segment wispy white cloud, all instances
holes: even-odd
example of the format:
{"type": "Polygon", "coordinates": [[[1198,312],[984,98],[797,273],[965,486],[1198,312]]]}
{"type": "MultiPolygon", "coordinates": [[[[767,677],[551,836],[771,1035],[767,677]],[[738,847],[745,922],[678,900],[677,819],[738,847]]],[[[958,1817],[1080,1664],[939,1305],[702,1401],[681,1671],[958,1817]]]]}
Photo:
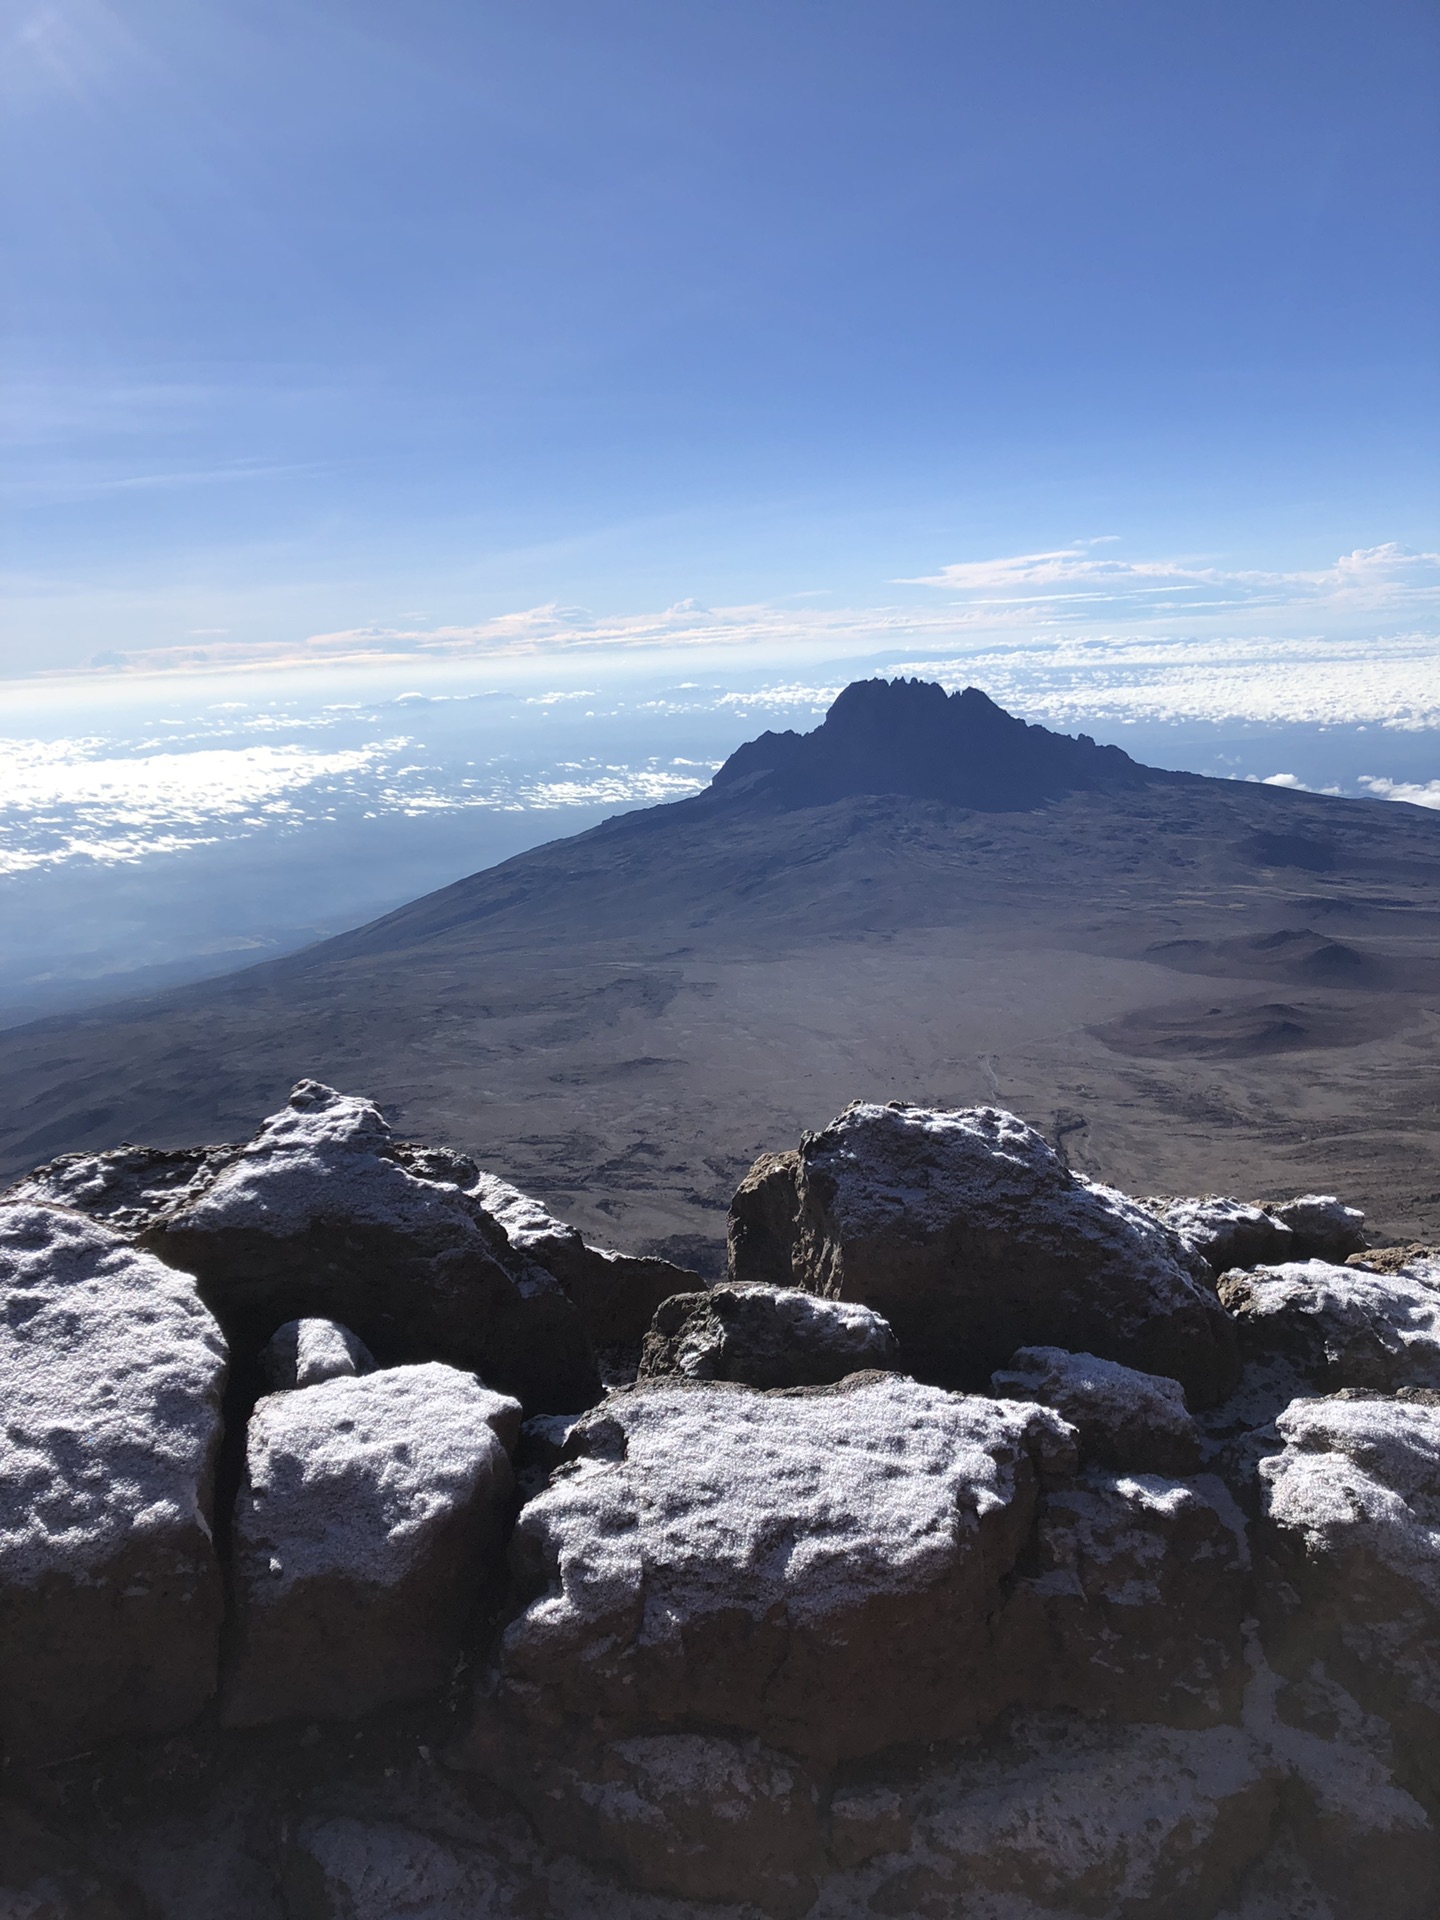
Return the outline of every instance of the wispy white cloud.
{"type": "Polygon", "coordinates": [[[1379,798],[1410,803],[1424,807],[1440,810],[1440,780],[1433,780],[1425,783],[1405,782],[1377,776],[1361,775],[1360,784],[1379,798]]]}

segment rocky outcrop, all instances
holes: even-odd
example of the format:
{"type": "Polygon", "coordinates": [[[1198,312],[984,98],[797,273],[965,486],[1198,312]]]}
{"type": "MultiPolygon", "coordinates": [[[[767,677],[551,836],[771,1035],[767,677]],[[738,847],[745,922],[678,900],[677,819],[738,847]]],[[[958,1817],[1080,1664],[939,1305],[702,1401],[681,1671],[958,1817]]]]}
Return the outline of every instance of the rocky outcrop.
{"type": "Polygon", "coordinates": [[[467,1190],[503,1228],[511,1247],[555,1275],[579,1310],[594,1345],[601,1349],[640,1343],[658,1306],[666,1299],[699,1286],[699,1275],[658,1257],[631,1255],[590,1246],[575,1228],[555,1218],[541,1203],[492,1174],[479,1173],[467,1190]]]}
{"type": "Polygon", "coordinates": [[[317,1385],[331,1378],[357,1376],[375,1371],[375,1359],[355,1335],[335,1321],[313,1318],[289,1321],[275,1332],[260,1353],[260,1368],[270,1392],[287,1391],[317,1385]]]}
{"type": "Polygon", "coordinates": [[[195,1274],[201,1292],[238,1349],[257,1350],[279,1324],[296,1318],[333,1318],[348,1326],[385,1363],[438,1360],[473,1369],[498,1389],[516,1394],[530,1411],[568,1410],[591,1403],[600,1391],[593,1355],[578,1311],[553,1275],[515,1250],[482,1206],[451,1182],[410,1172],[393,1157],[390,1130],[372,1103],[302,1081],[285,1109],[272,1117],[202,1192],[146,1232],[143,1243],[171,1264],[195,1274]]]}
{"type": "Polygon", "coordinates": [[[974,1731],[1004,1705],[1010,1679],[992,1670],[993,1616],[1034,1520],[1042,1473],[1074,1464],[1071,1430],[1042,1407],[955,1396],[896,1377],[858,1375],[838,1387],[765,1394],[731,1384],[652,1384],[618,1393],[576,1429],[581,1452],[522,1513],[511,1551],[517,1579],[534,1596],[503,1636],[497,1685],[483,1701],[473,1752],[475,1764],[508,1771],[509,1742],[540,1739],[567,1719],[623,1734],[697,1724],[754,1736],[792,1753],[828,1759],[974,1731]]]}
{"type": "Polygon", "coordinates": [[[798,1228],[800,1155],[793,1151],[763,1154],[754,1162],[731,1201],[727,1226],[727,1271],[732,1279],[749,1283],[789,1286],[797,1283],[792,1265],[798,1228]]]}
{"type": "Polygon", "coordinates": [[[1092,1468],[1045,1496],[1027,1566],[1035,1570],[1016,1585],[1004,1627],[1017,1651],[1008,1657],[1028,1670],[1025,1698],[1039,1704],[1072,1707],[1118,1721],[1155,1721],[1182,1727],[1202,1727],[1237,1718],[1247,1676],[1243,1625],[1250,1603],[1250,1557],[1245,1521],[1222,1482],[1211,1475],[1184,1481],[1151,1474],[1121,1474],[1092,1468]]]}
{"type": "Polygon", "coordinates": [[[657,1312],[644,1343],[639,1369],[640,1379],[677,1376],[698,1380],[732,1380],[762,1388],[832,1384],[853,1373],[869,1370],[892,1371],[898,1366],[898,1345],[888,1324],[870,1309],[852,1303],[821,1299],[790,1287],[723,1284],[704,1292],[683,1294],[666,1301],[657,1312]]]}
{"type": "MultiPolygon", "coordinates": [[[[1233,1332],[1207,1278],[1177,1238],[1136,1201],[1071,1172],[1039,1133],[1009,1113],[987,1107],[948,1113],[893,1103],[885,1107],[858,1103],[821,1133],[805,1136],[797,1159],[794,1278],[810,1292],[868,1305],[893,1325],[907,1370],[939,1384],[979,1389],[1019,1346],[1042,1342],[1085,1351],[1180,1380],[1194,1406],[1224,1399],[1239,1375],[1233,1332]]],[[[733,1278],[753,1277],[739,1260],[733,1278]]]]}
{"type": "Polygon", "coordinates": [[[1218,1275],[1230,1269],[1284,1261],[1295,1252],[1295,1235],[1288,1225],[1260,1206],[1220,1196],[1207,1196],[1202,1198],[1148,1199],[1143,1203],[1218,1275]]]}
{"type": "Polygon", "coordinates": [[[1258,1550],[1261,1622],[1266,1652],[1274,1668],[1296,1681],[1308,1678],[1317,1662],[1368,1713],[1380,1716],[1394,1734],[1404,1783],[1432,1797],[1440,1790],[1440,1459],[1440,1398],[1432,1394],[1410,1399],[1348,1394],[1294,1403],[1276,1422],[1285,1449],[1259,1466],[1264,1495],[1258,1550]]]}
{"type": "Polygon", "coordinates": [[[1202,1459],[1201,1433],[1185,1405],[1183,1391],[1175,1380],[1140,1372],[1089,1354],[1076,1354],[1054,1347],[1023,1348],[1012,1357],[1009,1367],[992,1374],[991,1389],[998,1397],[1030,1400],[1053,1408],[1076,1429],[1082,1463],[1140,1472],[1181,1475],[1199,1470],[1202,1459]]]}
{"type": "Polygon", "coordinates": [[[1440,1288],[1405,1272],[1384,1274],[1313,1260],[1228,1274],[1220,1281],[1220,1296],[1234,1318],[1241,1352],[1249,1364],[1281,1364],[1290,1370],[1296,1382],[1323,1392],[1352,1386],[1390,1392],[1405,1386],[1440,1388],[1440,1288]]]}
{"type": "Polygon", "coordinates": [[[248,1426],[245,1477],[234,1512],[234,1645],[224,1681],[221,1714],[232,1727],[288,1718],[354,1717],[385,1703],[421,1697],[443,1685],[459,1657],[466,1627],[502,1545],[501,1524],[513,1481],[509,1455],[519,1431],[521,1407],[450,1367],[428,1364],[327,1380],[300,1392],[274,1394],[260,1401],[248,1426]]]}
{"type": "Polygon", "coordinates": [[[1271,1215],[1292,1233],[1294,1258],[1340,1262],[1365,1248],[1365,1213],[1347,1205],[1334,1195],[1305,1194],[1287,1201],[1272,1204],[1268,1209],[1271,1215]]]}
{"type": "Polygon", "coordinates": [[[1423,1248],[1254,1264],[1307,1232],[1358,1233],[1341,1204],[1307,1196],[1293,1218],[1218,1200],[1143,1204],[1073,1174],[1013,1115],[864,1106],[751,1171],[732,1212],[732,1279],[705,1291],[680,1269],[604,1253],[455,1150],[395,1140],[370,1104],[306,1082],[246,1148],[72,1157],[41,1170],[0,1213],[0,1907],[30,1920],[468,1920],[477,1912],[554,1920],[852,1920],[886,1914],[950,1920],[1434,1920],[1440,1890],[1440,1263],[1423,1248]],[[233,1340],[218,1467],[225,1345],[208,1296],[233,1340]]]}
{"type": "Polygon", "coordinates": [[[214,1687],[222,1592],[209,1521],[226,1359],[221,1333],[188,1280],[76,1212],[17,1202],[0,1208],[0,1738],[11,1752],[33,1760],[54,1759],[120,1736],[165,1731],[193,1719],[214,1687]]]}

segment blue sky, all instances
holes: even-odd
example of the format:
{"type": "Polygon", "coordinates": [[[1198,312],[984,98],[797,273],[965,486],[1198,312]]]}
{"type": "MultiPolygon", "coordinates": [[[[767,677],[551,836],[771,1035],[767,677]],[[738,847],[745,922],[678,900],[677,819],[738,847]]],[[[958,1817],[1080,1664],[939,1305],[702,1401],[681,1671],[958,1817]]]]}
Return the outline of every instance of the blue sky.
{"type": "Polygon", "coordinates": [[[1349,646],[1440,632],[1436,313],[1440,311],[1440,17],[1429,2],[926,0],[527,0],[527,5],[341,0],[8,0],[4,33],[8,598],[0,676],[73,669],[121,655],[108,674],[312,660],[669,647],[769,659],[988,634],[1255,645],[1317,636],[1349,646]]]}

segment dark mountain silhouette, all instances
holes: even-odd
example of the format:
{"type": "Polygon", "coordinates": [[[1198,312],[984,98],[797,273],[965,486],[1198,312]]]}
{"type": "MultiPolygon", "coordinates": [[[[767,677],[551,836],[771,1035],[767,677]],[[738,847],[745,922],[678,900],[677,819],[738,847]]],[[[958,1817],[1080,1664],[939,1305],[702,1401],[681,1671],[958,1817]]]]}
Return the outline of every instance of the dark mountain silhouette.
{"type": "Polygon", "coordinates": [[[990,811],[1030,807],[1073,791],[1137,785],[1163,776],[1138,764],[1116,746],[1098,746],[1090,736],[1067,737],[1011,716],[973,686],[948,696],[938,684],[903,680],[855,682],[839,694],[821,726],[809,734],[768,732],[738,749],[714,776],[715,791],[750,794],[789,807],[813,806],[857,794],[897,794],[990,811]]]}
{"type": "Polygon", "coordinates": [[[1440,1231],[1440,964],[1440,814],[1389,802],[1351,800],[1146,768],[1117,750],[1024,724],[975,691],[874,680],[848,687],[812,733],[767,734],[739,749],[694,798],[625,815],[478,873],[337,939],[234,975],[0,1033],[0,1164],[16,1173],[56,1152],[129,1138],[165,1145],[245,1136],[302,1075],[374,1095],[412,1132],[450,1140],[606,1240],[714,1266],[730,1193],[752,1158],[861,1097],[962,1105],[997,1099],[1063,1141],[1070,1159],[1140,1192],[1223,1182],[1247,1195],[1321,1188],[1381,1210],[1379,1226],[1414,1239],[1440,1231]]]}

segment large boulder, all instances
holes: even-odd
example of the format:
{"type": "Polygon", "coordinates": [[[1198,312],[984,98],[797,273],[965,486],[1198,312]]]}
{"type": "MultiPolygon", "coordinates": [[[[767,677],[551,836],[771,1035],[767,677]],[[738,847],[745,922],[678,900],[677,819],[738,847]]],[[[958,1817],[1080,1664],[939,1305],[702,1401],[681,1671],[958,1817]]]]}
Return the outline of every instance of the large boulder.
{"type": "Polygon", "coordinates": [[[557,1219],[537,1200],[494,1175],[481,1172],[467,1190],[503,1228],[512,1248],[554,1274],[577,1306],[595,1347],[633,1346],[643,1339],[655,1311],[665,1299],[701,1285],[698,1275],[659,1257],[630,1255],[589,1245],[576,1228],[557,1219]]]}
{"type": "Polygon", "coordinates": [[[1206,1727],[1237,1716],[1248,1675],[1243,1627],[1250,1603],[1250,1553],[1245,1520],[1220,1479],[1205,1474],[1190,1481],[1092,1468],[1044,1497],[1024,1577],[1016,1582],[1002,1628],[1014,1666],[1030,1661],[1026,1697],[1042,1705],[1076,1708],[1117,1721],[1155,1721],[1183,1727],[1206,1727]]]}
{"type": "Polygon", "coordinates": [[[1440,1288],[1407,1272],[1384,1274],[1313,1260],[1226,1274],[1219,1284],[1220,1297],[1234,1317],[1241,1353],[1248,1364],[1288,1366],[1297,1381],[1326,1393],[1348,1386],[1389,1392],[1403,1386],[1440,1387],[1440,1288]]]}
{"type": "MultiPolygon", "coordinates": [[[[905,1368],[924,1380],[979,1390],[1018,1347],[1041,1342],[1089,1352],[1180,1381],[1194,1407],[1224,1399],[1239,1375],[1232,1329],[1202,1265],[1154,1215],[1122,1194],[1070,1171],[1038,1132],[992,1106],[953,1112],[860,1103],[802,1143],[794,1173],[797,1213],[793,1268],[795,1281],[819,1295],[867,1304],[894,1326],[905,1368]]],[[[735,1260],[734,1279],[767,1278],[735,1260]]]]}
{"type": "Polygon", "coordinates": [[[61,1208],[15,1203],[0,1208],[0,1737],[11,1752],[28,1759],[53,1760],[119,1736],[177,1729],[197,1713],[214,1687],[223,1593],[209,1525],[227,1355],[220,1331],[191,1282],[101,1225],[61,1208]]]}
{"type": "Polygon", "coordinates": [[[256,1352],[281,1322],[307,1318],[335,1319],[350,1327],[383,1364],[440,1360],[475,1371],[498,1388],[517,1395],[531,1412],[570,1410],[593,1403],[600,1390],[593,1354],[578,1311],[553,1275],[514,1249],[481,1204],[453,1182],[410,1170],[375,1105],[306,1080],[203,1190],[149,1229],[141,1242],[170,1263],[191,1272],[239,1351],[256,1352]]]}
{"type": "Polygon", "coordinates": [[[1440,1395],[1387,1398],[1347,1392],[1329,1398],[1297,1401],[1276,1420],[1284,1450],[1260,1463],[1264,1507],[1257,1538],[1257,1587],[1264,1645],[1272,1665],[1291,1680],[1307,1679],[1317,1662],[1367,1711],[1387,1721],[1399,1745],[1401,1779],[1430,1796],[1440,1794],[1440,1395]]]}
{"type": "Polygon", "coordinates": [[[130,1239],[137,1237],[203,1191],[221,1168],[241,1150],[235,1145],[164,1149],[128,1144],[100,1153],[74,1152],[39,1167],[8,1190],[0,1200],[64,1206],[87,1215],[130,1239]]]}
{"type": "Polygon", "coordinates": [[[640,1378],[679,1376],[700,1380],[734,1380],[762,1388],[831,1384],[858,1371],[893,1371],[899,1366],[898,1346],[891,1328],[879,1315],[855,1303],[821,1299],[791,1287],[722,1284],[704,1292],[681,1294],[661,1304],[645,1340],[639,1368],[640,1378]]]}
{"type": "Polygon", "coordinates": [[[573,1740],[515,1772],[509,1783],[550,1845],[618,1870],[631,1885],[696,1901],[746,1902],[781,1920],[799,1920],[815,1899],[815,1874],[824,1866],[818,1785],[802,1764],[752,1738],[685,1732],[641,1735],[604,1742],[573,1740]]]}
{"type": "Polygon", "coordinates": [[[468,1762],[506,1781],[538,1746],[568,1751],[571,1726],[611,1738],[700,1727],[754,1735],[783,1751],[826,1759],[971,1732],[1002,1706],[1015,1682],[990,1659],[1003,1587],[1032,1528],[1042,1471],[1068,1471],[1075,1462],[1071,1430],[1045,1408],[954,1395],[893,1376],[855,1375],[840,1386],[764,1393],[731,1383],[653,1382],[617,1393],[578,1425],[569,1445],[587,1449],[523,1510],[510,1552],[517,1582],[533,1597],[502,1638],[498,1672],[481,1692],[468,1762]]]}
{"type": "MultiPolygon", "coordinates": [[[[1111,1728],[1057,1715],[1033,1715],[1017,1720],[1007,1739],[979,1753],[948,1758],[904,1794],[910,1837],[823,1890],[815,1914],[829,1920],[852,1914],[991,1920],[1036,1920],[1049,1912],[1068,1920],[1084,1915],[1127,1920],[1209,1920],[1270,1837],[1277,1801],[1275,1770],[1260,1747],[1236,1727],[1184,1732],[1150,1726],[1111,1728]]],[[[835,1797],[842,1822],[846,1817],[861,1792],[835,1797]]]]}
{"type": "Polygon", "coordinates": [[[993,1374],[990,1386],[997,1397],[1030,1400],[1053,1408],[1076,1429],[1082,1463],[1140,1472],[1181,1475],[1199,1470],[1202,1457],[1201,1432],[1185,1406],[1183,1391],[1176,1380],[1141,1372],[1091,1355],[1050,1347],[1030,1347],[1013,1354],[1008,1367],[993,1374]]]}
{"type": "Polygon", "coordinates": [[[1218,1275],[1232,1268],[1284,1261],[1294,1253],[1294,1235],[1291,1228],[1257,1205],[1213,1195],[1200,1198],[1148,1199],[1143,1203],[1218,1275]]]}
{"type": "Polygon", "coordinates": [[[1340,1262],[1365,1248],[1365,1213],[1349,1206],[1334,1195],[1307,1194],[1267,1206],[1268,1213],[1292,1234],[1294,1257],[1340,1262]]]}
{"type": "Polygon", "coordinates": [[[792,1150],[762,1155],[754,1162],[731,1201],[727,1226],[727,1272],[733,1280],[787,1287],[795,1284],[793,1261],[798,1224],[800,1155],[792,1150]]]}
{"type": "Polygon", "coordinates": [[[423,1697],[449,1679],[482,1589],[501,1566],[501,1529],[513,1483],[510,1458],[522,1414],[517,1403],[483,1388],[472,1375],[435,1363],[345,1377],[260,1400],[247,1432],[245,1479],[235,1506],[233,1529],[234,1640],[222,1691],[222,1718],[236,1727],[289,1718],[355,1717],[385,1703],[423,1697]]]}

